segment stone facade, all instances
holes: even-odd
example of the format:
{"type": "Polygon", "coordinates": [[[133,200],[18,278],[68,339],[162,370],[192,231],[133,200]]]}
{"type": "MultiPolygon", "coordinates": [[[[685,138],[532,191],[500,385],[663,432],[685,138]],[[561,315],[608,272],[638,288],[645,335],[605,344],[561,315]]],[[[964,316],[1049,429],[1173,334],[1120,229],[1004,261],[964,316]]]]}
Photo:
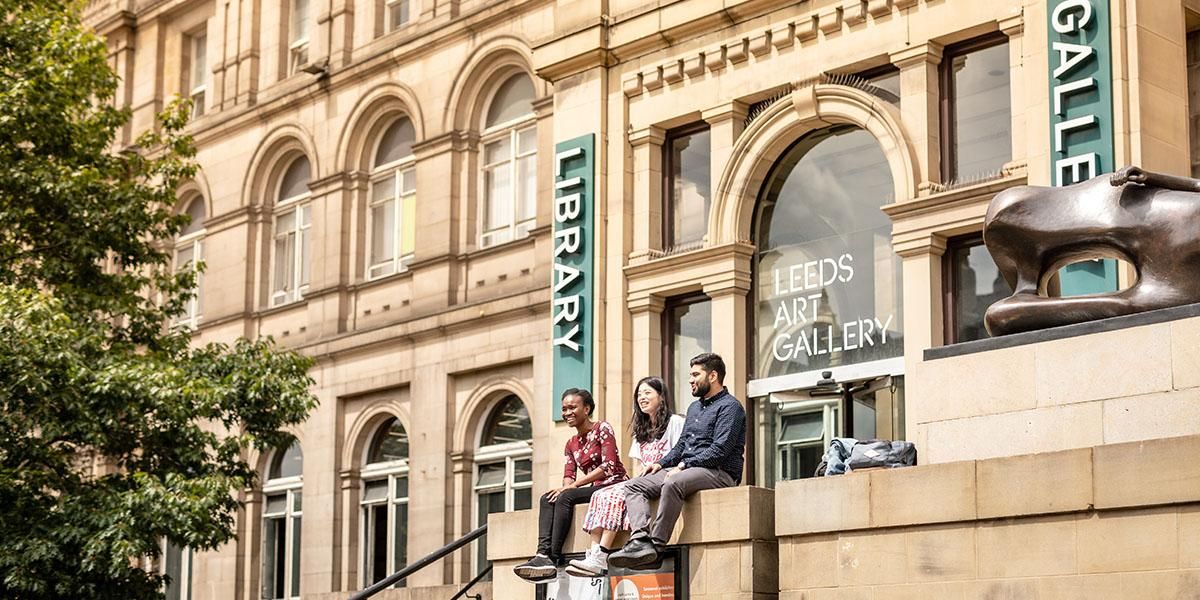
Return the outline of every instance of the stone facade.
{"type": "MultiPolygon", "coordinates": [[[[643,375],[664,372],[665,313],[675,299],[702,293],[711,307],[711,349],[727,359],[731,392],[745,401],[756,429],[772,419],[769,396],[783,388],[756,387],[757,204],[776,164],[803,137],[839,126],[868,131],[882,153],[890,181],[891,249],[900,259],[903,353],[886,374],[905,377],[904,399],[877,418],[879,436],[912,439],[929,467],[771,485],[771,430],[755,429],[743,488],[702,494],[685,509],[683,541],[693,547],[690,578],[696,598],[931,597],[1136,597],[1120,589],[1193,590],[1197,497],[1178,491],[1196,482],[1194,474],[1131,488],[1113,473],[1149,477],[1136,452],[1168,452],[1155,439],[1197,433],[1200,377],[1196,319],[930,361],[922,351],[946,344],[945,253],[954,239],[980,231],[989,198],[1011,185],[1049,183],[1051,159],[1046,1],[960,0],[671,0],[410,0],[407,25],[390,28],[391,1],[313,1],[303,64],[291,64],[297,46],[287,28],[295,0],[91,0],[84,15],[108,41],[112,63],[123,80],[116,100],[134,111],[122,141],[128,144],[177,93],[191,94],[188,40],[206,39],[204,113],[191,124],[202,172],[181,191],[181,206],[200,198],[205,212],[203,306],[196,324],[199,342],[268,335],[317,359],[315,392],[322,404],[296,433],[304,452],[302,546],[298,585],[304,598],[339,598],[362,587],[362,458],[381,424],[397,417],[410,441],[407,556],[411,561],[469,532],[476,525],[476,453],[484,424],[501,399],[518,396],[531,418],[532,498],[559,482],[560,449],[571,432],[553,420],[550,299],[554,143],[596,134],[596,288],[594,384],[599,416],[611,422],[627,448],[631,387],[643,375]],[[940,74],[946,52],[981,37],[1008,44],[1008,158],[994,174],[968,181],[947,177],[940,74]],[[535,91],[528,123],[536,133],[535,215],[513,241],[484,247],[486,111],[500,84],[516,74],[528,75],[535,91]],[[413,255],[399,273],[368,279],[373,154],[382,130],[399,115],[413,122],[416,195],[413,255]],[[290,160],[302,155],[310,162],[311,275],[303,301],[272,305],[276,189],[290,160]],[[663,231],[669,208],[664,147],[680,126],[707,125],[711,197],[704,240],[674,247],[663,231]],[[896,76],[896,98],[884,98],[864,84],[879,71],[896,76]],[[1063,546],[1065,554],[1011,547],[1027,538],[1063,546]],[[1169,535],[1175,546],[1154,548],[1147,531],[1169,535]],[[1135,549],[1111,556],[1096,549],[1117,542],[1135,549]],[[1022,493],[983,493],[1006,484],[1022,493]]],[[[1114,161],[1172,173],[1190,173],[1187,33],[1200,19],[1195,0],[1111,0],[1114,161]]],[[[191,580],[194,600],[261,598],[264,500],[258,489],[244,491],[236,544],[194,556],[191,580]]],[[[533,549],[532,513],[493,514],[488,554],[496,563],[495,598],[533,597],[507,569],[533,549]]],[[[458,552],[381,597],[446,597],[474,574],[471,552],[458,552]]],[[[813,386],[818,374],[785,374],[795,389],[813,386]]]]}

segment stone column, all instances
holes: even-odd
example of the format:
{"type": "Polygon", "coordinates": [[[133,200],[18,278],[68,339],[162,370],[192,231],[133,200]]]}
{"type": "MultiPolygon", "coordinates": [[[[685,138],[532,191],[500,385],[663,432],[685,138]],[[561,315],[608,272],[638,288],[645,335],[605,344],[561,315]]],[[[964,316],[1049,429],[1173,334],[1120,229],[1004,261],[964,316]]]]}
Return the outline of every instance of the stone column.
{"type": "MultiPolygon", "coordinates": [[[[944,327],[942,257],[946,249],[946,240],[938,236],[931,235],[911,242],[899,242],[894,245],[896,252],[902,259],[904,335],[905,373],[912,376],[908,381],[905,403],[920,402],[922,394],[919,386],[921,382],[918,371],[925,349],[942,345],[944,338],[944,327]]],[[[906,437],[917,444],[919,453],[926,449],[914,418],[920,411],[906,409],[905,426],[906,437]]]]}
{"type": "MultiPolygon", "coordinates": [[[[722,175],[731,158],[734,145],[744,129],[748,106],[743,103],[735,101],[712,107],[701,112],[701,118],[710,125],[710,202],[716,198],[722,175]]],[[[710,212],[709,219],[713,218],[710,212]]],[[[706,218],[706,229],[708,223],[706,218]]]]}
{"type": "Polygon", "coordinates": [[[451,132],[415,144],[417,183],[416,220],[420,225],[416,230],[413,262],[408,266],[413,273],[412,310],[417,313],[433,312],[459,302],[463,293],[457,277],[459,271],[454,257],[463,251],[461,223],[465,204],[462,172],[468,165],[468,152],[475,138],[458,132],[451,132]]]}
{"type": "Polygon", "coordinates": [[[747,294],[750,288],[748,278],[743,281],[729,281],[713,286],[705,286],[704,292],[711,300],[711,319],[712,351],[720,355],[726,363],[727,371],[725,385],[731,393],[748,406],[746,395],[746,386],[751,368],[748,355],[747,304],[747,294]]]}
{"type": "MultiPolygon", "coordinates": [[[[1019,13],[999,22],[1000,28],[1009,39],[1011,138],[1012,145],[1010,165],[1025,164],[1027,160],[1028,140],[1029,133],[1027,128],[1026,111],[1031,109],[1027,97],[1027,80],[1033,76],[1033,72],[1025,70],[1024,53],[1024,22],[1023,15],[1019,13]]],[[[1012,168],[1006,164],[1006,170],[1012,168]]]]}
{"type": "Polygon", "coordinates": [[[362,589],[359,571],[361,564],[359,509],[360,483],[361,479],[357,465],[344,465],[338,474],[339,488],[343,510],[340,521],[341,525],[338,537],[340,544],[340,551],[336,553],[340,558],[340,567],[335,574],[335,579],[339,585],[335,585],[335,590],[348,591],[355,591],[362,589]]]}
{"type": "Polygon", "coordinates": [[[665,140],[665,130],[654,126],[650,126],[630,133],[629,142],[633,150],[633,249],[630,257],[631,261],[645,257],[653,251],[662,250],[663,188],[663,144],[665,140]]]}
{"type": "Polygon", "coordinates": [[[662,297],[654,295],[645,295],[629,299],[627,306],[632,318],[632,331],[633,335],[631,371],[635,380],[647,375],[662,373],[662,318],[665,303],[662,297]]]}
{"type": "Polygon", "coordinates": [[[941,182],[940,145],[940,125],[939,106],[940,100],[939,67],[942,57],[942,45],[931,42],[912,46],[891,55],[891,61],[900,69],[900,110],[904,127],[910,133],[914,159],[918,169],[918,186],[941,182]]]}
{"type": "Polygon", "coordinates": [[[359,237],[349,235],[352,228],[351,215],[355,199],[361,197],[367,187],[367,179],[360,172],[336,174],[313,182],[309,187],[312,193],[311,258],[309,291],[306,295],[309,316],[306,335],[309,340],[336,334],[346,330],[351,304],[347,287],[354,280],[352,239],[359,237]]]}
{"type": "MultiPolygon", "coordinates": [[[[1128,0],[1125,15],[1113,14],[1112,18],[1119,24],[1114,29],[1114,37],[1125,34],[1125,46],[1114,38],[1113,69],[1117,85],[1128,81],[1129,114],[1130,162],[1150,170],[1183,175],[1190,174],[1190,151],[1189,134],[1185,14],[1181,3],[1163,3],[1152,0],[1128,0]],[[1119,27],[1123,17],[1124,28],[1119,27]]],[[[1120,92],[1114,89],[1114,101],[1120,92]]]]}

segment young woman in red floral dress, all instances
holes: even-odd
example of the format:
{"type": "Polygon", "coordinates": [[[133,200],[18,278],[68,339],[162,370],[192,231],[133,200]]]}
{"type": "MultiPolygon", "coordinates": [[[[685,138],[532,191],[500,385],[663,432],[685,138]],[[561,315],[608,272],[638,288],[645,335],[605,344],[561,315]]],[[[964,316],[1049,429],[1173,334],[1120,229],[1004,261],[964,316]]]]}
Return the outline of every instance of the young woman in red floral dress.
{"type": "Polygon", "coordinates": [[[563,392],[561,408],[564,421],[578,432],[566,443],[564,477],[562,487],[549,491],[541,497],[539,512],[539,536],[537,554],[530,560],[514,568],[515,575],[532,582],[550,581],[556,577],[558,564],[562,561],[562,548],[572,520],[574,506],[589,501],[595,492],[626,480],[627,473],[620,459],[614,430],[608,422],[591,420],[596,405],[588,390],[572,388],[563,392]]]}

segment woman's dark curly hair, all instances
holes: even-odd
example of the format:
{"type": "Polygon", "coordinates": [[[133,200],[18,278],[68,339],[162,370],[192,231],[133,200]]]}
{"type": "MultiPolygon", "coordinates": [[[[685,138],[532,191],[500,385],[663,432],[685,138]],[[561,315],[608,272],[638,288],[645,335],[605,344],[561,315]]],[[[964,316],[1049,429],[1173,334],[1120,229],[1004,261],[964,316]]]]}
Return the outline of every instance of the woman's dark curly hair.
{"type": "Polygon", "coordinates": [[[673,406],[670,394],[663,379],[656,376],[649,376],[641,379],[634,388],[633,401],[633,419],[630,426],[633,437],[640,444],[659,439],[666,432],[673,410],[673,406]],[[641,410],[637,400],[638,391],[644,383],[656,391],[661,397],[654,424],[649,415],[641,410]]]}

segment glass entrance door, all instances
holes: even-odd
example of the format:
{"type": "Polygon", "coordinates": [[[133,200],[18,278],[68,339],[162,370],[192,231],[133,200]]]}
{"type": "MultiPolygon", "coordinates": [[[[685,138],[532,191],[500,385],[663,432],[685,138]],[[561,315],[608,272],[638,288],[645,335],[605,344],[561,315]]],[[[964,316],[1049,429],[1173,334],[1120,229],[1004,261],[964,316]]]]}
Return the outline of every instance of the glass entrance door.
{"type": "Polygon", "coordinates": [[[815,476],[816,470],[834,438],[875,439],[903,439],[903,376],[881,376],[846,382],[821,381],[817,386],[774,393],[759,400],[758,415],[759,462],[757,475],[760,485],[771,487],[777,482],[815,476]]]}

